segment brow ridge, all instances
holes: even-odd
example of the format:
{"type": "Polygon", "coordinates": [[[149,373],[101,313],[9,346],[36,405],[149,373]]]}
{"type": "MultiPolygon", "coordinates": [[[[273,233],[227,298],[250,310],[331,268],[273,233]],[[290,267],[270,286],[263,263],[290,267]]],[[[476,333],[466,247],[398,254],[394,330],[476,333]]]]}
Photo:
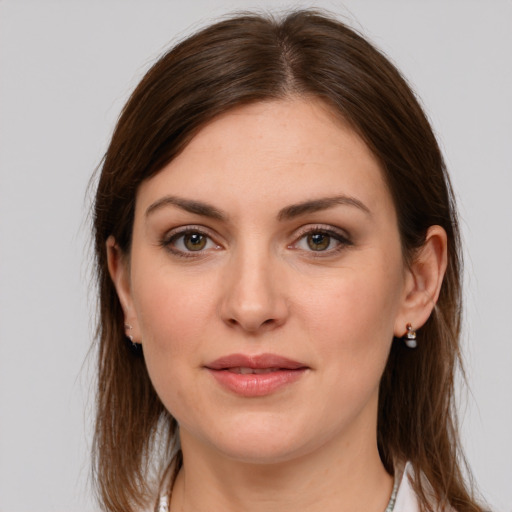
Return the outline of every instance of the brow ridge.
{"type": "MultiPolygon", "coordinates": [[[[289,220],[307,214],[325,210],[338,205],[345,205],[357,208],[366,214],[371,215],[370,209],[363,203],[354,197],[343,195],[308,200],[284,207],[279,212],[277,217],[279,221],[289,220]]],[[[176,206],[188,212],[222,221],[228,218],[227,214],[213,206],[203,202],[168,195],[157,200],[148,207],[145,213],[146,217],[159,209],[169,205],[176,206]]]]}
{"type": "Polygon", "coordinates": [[[370,209],[362,202],[354,197],[343,195],[326,197],[306,201],[288,206],[280,210],[278,217],[279,220],[290,220],[296,217],[307,214],[325,210],[333,207],[337,205],[345,205],[355,207],[362,211],[366,214],[371,215],[370,209]]]}
{"type": "Polygon", "coordinates": [[[147,217],[154,212],[166,206],[171,205],[176,206],[190,213],[191,213],[219,220],[224,220],[228,217],[225,213],[213,206],[203,202],[168,195],[152,203],[146,210],[145,215],[147,217]]]}

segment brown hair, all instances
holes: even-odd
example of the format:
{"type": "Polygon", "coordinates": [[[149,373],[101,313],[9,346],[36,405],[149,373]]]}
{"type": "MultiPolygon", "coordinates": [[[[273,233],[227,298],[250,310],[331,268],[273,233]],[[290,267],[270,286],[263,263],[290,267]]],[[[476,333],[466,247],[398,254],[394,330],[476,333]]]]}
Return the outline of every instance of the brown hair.
{"type": "Polygon", "coordinates": [[[424,509],[430,510],[432,498],[443,506],[449,504],[460,512],[480,511],[464,481],[454,405],[454,373],[460,361],[461,269],[459,233],[452,191],[438,144],[426,117],[414,95],[396,68],[365,39],[343,24],[316,11],[298,11],[281,20],[252,14],[237,16],[212,25],[177,45],[156,62],[139,84],[123,110],[103,162],[94,208],[95,248],[100,301],[98,393],[95,438],[95,477],[101,501],[106,510],[128,512],[143,504],[151,492],[147,474],[155,460],[163,467],[171,462],[177,423],[162,405],[153,388],[142,357],[131,350],[124,333],[122,311],[107,268],[105,242],[112,234],[123,252],[129,255],[137,187],[171,161],[206,123],[227,110],[247,103],[296,96],[313,96],[324,101],[332,111],[351,124],[379,160],[395,204],[405,259],[409,262],[424,241],[427,229],[433,225],[442,225],[448,236],[448,266],[436,308],[420,332],[421,342],[416,350],[409,350],[400,343],[394,343],[381,381],[377,436],[382,461],[391,474],[396,460],[410,460],[417,476],[413,484],[424,509]],[[420,475],[424,475],[431,486],[426,486],[420,475]]]}

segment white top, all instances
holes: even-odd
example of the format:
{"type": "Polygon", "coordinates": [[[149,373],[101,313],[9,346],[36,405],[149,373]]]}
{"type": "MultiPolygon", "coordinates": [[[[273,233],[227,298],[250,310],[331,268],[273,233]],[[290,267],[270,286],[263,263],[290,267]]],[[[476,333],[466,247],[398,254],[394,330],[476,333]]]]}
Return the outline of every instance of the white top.
{"type": "Polygon", "coordinates": [[[394,507],[392,512],[419,512],[419,506],[416,494],[413,489],[410,482],[410,477],[412,478],[414,474],[411,464],[407,463],[404,469],[400,484],[398,490],[394,507]]]}

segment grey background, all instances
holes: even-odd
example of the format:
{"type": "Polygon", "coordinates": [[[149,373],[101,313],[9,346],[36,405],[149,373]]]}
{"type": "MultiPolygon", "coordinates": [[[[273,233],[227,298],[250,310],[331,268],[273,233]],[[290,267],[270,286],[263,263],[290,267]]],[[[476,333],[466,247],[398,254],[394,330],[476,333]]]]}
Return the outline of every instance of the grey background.
{"type": "Polygon", "coordinates": [[[0,512],[95,511],[89,486],[89,457],[93,396],[94,354],[87,360],[93,329],[94,296],[90,291],[86,187],[92,171],[99,162],[119,112],[130,91],[163,49],[218,16],[234,9],[315,5],[326,7],[359,28],[396,62],[418,92],[443,146],[459,200],[466,250],[466,318],[463,344],[471,393],[461,392],[462,433],[467,454],[482,492],[498,512],[512,512],[512,336],[509,329],[512,312],[512,96],[512,1],[484,1],[354,0],[342,2],[218,1],[46,1],[0,0],[0,512]]]}

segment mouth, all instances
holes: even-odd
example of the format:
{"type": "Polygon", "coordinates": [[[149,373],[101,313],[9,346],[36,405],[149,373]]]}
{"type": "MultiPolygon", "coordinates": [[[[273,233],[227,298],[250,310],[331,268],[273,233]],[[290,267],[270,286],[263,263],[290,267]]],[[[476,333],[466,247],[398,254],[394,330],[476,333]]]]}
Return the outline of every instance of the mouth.
{"type": "Polygon", "coordinates": [[[249,356],[244,354],[233,354],[221,357],[212,362],[207,364],[206,367],[212,370],[229,370],[238,373],[261,373],[265,372],[269,373],[273,371],[284,370],[294,370],[307,368],[306,364],[275,354],[262,354],[249,356]]]}
{"type": "Polygon", "coordinates": [[[249,356],[242,354],[234,354],[222,357],[210,363],[205,366],[217,383],[230,392],[245,397],[260,397],[272,394],[298,381],[305,374],[309,367],[303,363],[273,354],[264,354],[253,356],[249,356]]]}
{"type": "Polygon", "coordinates": [[[250,374],[266,374],[274,372],[281,370],[281,368],[260,368],[240,367],[233,368],[227,368],[224,370],[237,374],[245,375],[250,374]]]}

